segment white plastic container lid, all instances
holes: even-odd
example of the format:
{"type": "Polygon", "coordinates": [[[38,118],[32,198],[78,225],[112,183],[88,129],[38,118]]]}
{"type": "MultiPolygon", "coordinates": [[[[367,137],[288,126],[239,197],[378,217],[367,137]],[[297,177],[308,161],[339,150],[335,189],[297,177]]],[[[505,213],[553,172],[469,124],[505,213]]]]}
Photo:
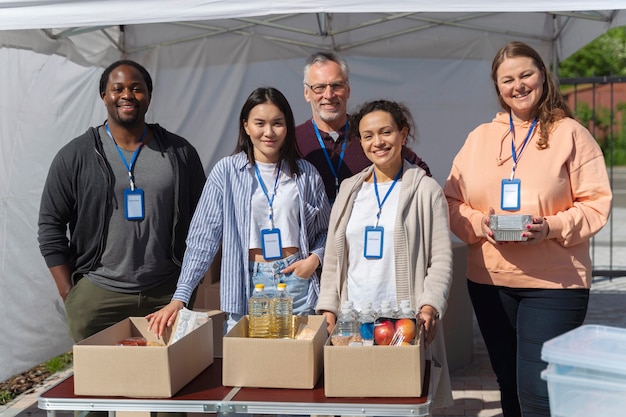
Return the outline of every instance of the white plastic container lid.
{"type": "Polygon", "coordinates": [[[551,363],[578,367],[626,375],[626,329],[599,325],[584,325],[545,342],[542,348],[542,360],[551,363]]]}

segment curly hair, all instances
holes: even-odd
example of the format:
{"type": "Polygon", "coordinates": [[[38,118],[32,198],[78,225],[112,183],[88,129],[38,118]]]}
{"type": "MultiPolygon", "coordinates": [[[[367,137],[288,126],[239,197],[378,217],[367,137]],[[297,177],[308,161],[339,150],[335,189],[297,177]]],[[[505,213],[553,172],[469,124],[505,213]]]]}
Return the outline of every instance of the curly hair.
{"type": "Polygon", "coordinates": [[[388,113],[391,115],[399,130],[407,128],[409,138],[415,139],[415,135],[416,125],[409,109],[404,105],[400,103],[388,100],[381,99],[363,103],[351,116],[349,125],[350,127],[350,137],[356,137],[360,138],[359,125],[362,118],[368,114],[377,111],[383,111],[388,113]]]}

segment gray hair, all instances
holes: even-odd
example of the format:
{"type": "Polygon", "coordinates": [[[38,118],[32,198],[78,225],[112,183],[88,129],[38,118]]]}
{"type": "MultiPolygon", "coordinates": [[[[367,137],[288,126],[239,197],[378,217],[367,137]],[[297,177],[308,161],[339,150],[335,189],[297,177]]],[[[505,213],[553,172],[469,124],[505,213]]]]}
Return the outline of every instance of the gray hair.
{"type": "Polygon", "coordinates": [[[336,54],[332,52],[316,52],[310,56],[306,61],[303,71],[304,76],[303,81],[305,84],[307,81],[307,75],[308,71],[312,65],[319,63],[335,62],[340,66],[342,74],[347,82],[349,78],[349,68],[347,62],[343,58],[336,54]]]}

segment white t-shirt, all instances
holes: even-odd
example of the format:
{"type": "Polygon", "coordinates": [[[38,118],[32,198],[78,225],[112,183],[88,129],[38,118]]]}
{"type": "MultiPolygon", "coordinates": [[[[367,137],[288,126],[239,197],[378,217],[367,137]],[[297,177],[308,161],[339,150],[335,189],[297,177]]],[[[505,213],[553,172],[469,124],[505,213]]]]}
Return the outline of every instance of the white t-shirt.
{"type": "MultiPolygon", "coordinates": [[[[283,163],[280,173],[276,190],[276,194],[273,201],[274,227],[280,229],[282,248],[293,247],[299,247],[299,215],[298,192],[295,180],[289,173],[288,168],[283,163]]],[[[255,173],[256,180],[253,186],[253,192],[251,204],[250,239],[249,249],[262,248],[261,241],[261,229],[271,229],[271,223],[269,217],[269,204],[255,173]]],[[[264,163],[256,161],[270,200],[274,192],[274,186],[276,179],[276,163],[264,163]]]]}
{"type": "MultiPolygon", "coordinates": [[[[393,188],[383,205],[378,225],[383,227],[383,255],[381,259],[368,259],[364,258],[365,226],[376,226],[376,215],[378,211],[378,203],[373,183],[364,182],[356,196],[350,218],[347,225],[346,232],[347,249],[349,254],[347,276],[348,299],[353,301],[355,309],[360,310],[364,302],[371,301],[373,309],[378,310],[383,299],[391,300],[393,308],[397,310],[393,235],[400,191],[401,178],[393,188]]],[[[378,183],[378,190],[381,203],[394,181],[378,183]]]]}

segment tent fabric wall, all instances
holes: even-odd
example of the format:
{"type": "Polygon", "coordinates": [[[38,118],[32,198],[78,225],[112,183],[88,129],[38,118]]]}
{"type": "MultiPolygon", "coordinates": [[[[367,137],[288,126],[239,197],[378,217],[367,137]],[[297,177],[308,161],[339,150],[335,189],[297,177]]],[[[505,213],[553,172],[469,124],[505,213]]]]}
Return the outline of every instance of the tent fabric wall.
{"type": "MultiPolygon", "coordinates": [[[[342,34],[341,28],[390,14],[363,15],[380,9],[402,11],[490,11],[502,9],[504,4],[490,0],[479,2],[390,2],[269,1],[138,1],[131,4],[143,13],[129,13],[129,2],[85,0],[57,2],[48,0],[24,2],[0,0],[0,210],[0,314],[5,323],[0,345],[1,380],[72,348],[65,322],[63,305],[37,247],[37,221],[40,195],[50,162],[59,148],[91,126],[101,124],[107,116],[96,88],[104,66],[125,55],[145,65],[154,79],[155,91],[147,119],[188,138],[197,148],[207,171],[221,158],[234,150],[237,132],[237,116],[244,99],[258,85],[272,85],[286,93],[299,123],[310,117],[310,106],[303,100],[302,69],[305,58],[316,49],[336,49],[348,59],[351,70],[351,109],[365,100],[386,97],[406,103],[413,112],[418,126],[418,142],[411,146],[426,160],[440,184],[445,180],[454,155],[472,128],[491,119],[498,108],[489,77],[491,57],[506,41],[519,38],[520,34],[435,24],[417,36],[370,40],[388,29],[369,27],[342,34]],[[348,13],[332,17],[333,36],[293,34],[291,43],[285,41],[284,28],[307,27],[312,34],[317,27],[314,12],[348,13]],[[273,13],[286,13],[276,20],[283,26],[274,35],[268,23],[273,13]],[[242,24],[242,18],[256,16],[254,24],[246,21],[246,30],[226,30],[242,24]],[[208,26],[222,34],[205,35],[208,26]],[[45,33],[37,28],[60,28],[45,33]],[[67,27],[72,36],[63,36],[67,27]],[[127,24],[122,33],[119,23],[127,24]]],[[[554,36],[554,16],[543,13],[480,14],[474,25],[517,28],[530,25],[535,34],[521,38],[539,49],[546,60],[580,47],[610,27],[623,23],[623,12],[584,12],[600,18],[567,24],[569,17],[559,15],[562,39],[554,36]]],[[[507,8],[541,12],[548,10],[620,9],[620,2],[527,1],[507,8]]],[[[406,22],[397,17],[390,25],[404,29],[406,22]]],[[[455,21],[450,14],[436,13],[437,17],[455,21]]]]}
{"type": "MultiPolygon", "coordinates": [[[[0,52],[0,73],[12,75],[2,78],[2,95],[0,109],[0,146],[3,150],[1,168],[6,174],[0,177],[2,239],[0,247],[0,313],[10,325],[0,344],[0,380],[70,349],[62,303],[52,279],[39,253],[37,241],[37,220],[40,194],[51,160],[60,147],[92,125],[101,124],[106,116],[97,88],[101,68],[79,66],[66,59],[27,51],[2,48],[0,52]]],[[[207,45],[203,41],[188,50],[173,47],[159,49],[135,58],[146,65],[154,79],[154,93],[147,119],[188,138],[198,150],[207,171],[221,158],[234,150],[237,133],[237,115],[248,94],[258,85],[272,85],[284,92],[292,106],[298,123],[310,117],[310,106],[304,101],[301,69],[306,51],[299,57],[246,64],[246,56],[271,47],[248,37],[238,45],[207,45]],[[229,55],[230,65],[207,66],[207,57],[216,52],[229,55]],[[183,59],[189,64],[181,68],[169,68],[165,63],[183,59]]],[[[482,121],[490,120],[497,107],[488,81],[489,64],[481,61],[390,59],[383,61],[369,57],[350,57],[352,98],[349,103],[351,108],[368,99],[389,98],[404,102],[413,110],[418,128],[418,141],[411,146],[428,161],[436,178],[442,183],[447,175],[455,150],[459,148],[469,130],[482,121]],[[449,85],[455,85],[455,94],[449,92],[449,85]]]]}

